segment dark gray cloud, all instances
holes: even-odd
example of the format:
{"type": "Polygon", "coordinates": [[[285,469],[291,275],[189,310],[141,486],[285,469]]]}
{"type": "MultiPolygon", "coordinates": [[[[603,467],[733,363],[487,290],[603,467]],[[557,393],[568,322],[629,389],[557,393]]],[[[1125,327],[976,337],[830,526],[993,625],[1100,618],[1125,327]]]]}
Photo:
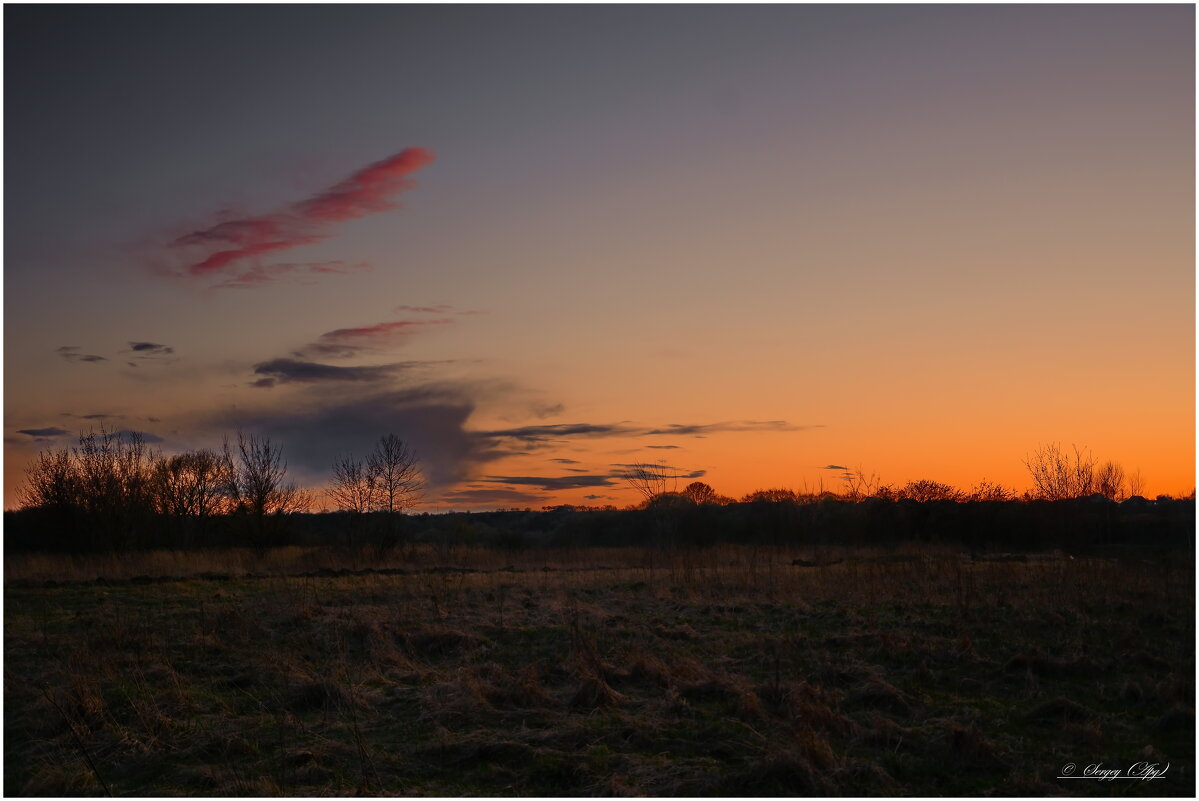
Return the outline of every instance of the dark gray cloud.
{"type": "Polygon", "coordinates": [[[571,437],[654,436],[660,435],[683,436],[703,436],[714,433],[735,432],[773,432],[806,430],[823,426],[796,426],[783,421],[731,421],[707,424],[671,424],[664,427],[651,427],[637,426],[626,423],[604,424],[579,423],[524,426],[480,432],[484,436],[515,439],[530,442],[546,442],[571,437]]]}
{"type": "Polygon", "coordinates": [[[823,467],[822,469],[831,470],[835,470],[846,471],[849,469],[845,466],[830,464],[823,467]]]}
{"type": "Polygon", "coordinates": [[[313,386],[308,397],[290,398],[287,405],[253,411],[240,410],[209,418],[204,425],[217,431],[244,430],[269,436],[282,447],[284,459],[303,481],[320,484],[327,480],[333,460],[346,453],[368,453],[382,436],[392,432],[406,441],[417,455],[431,491],[444,489],[468,477],[476,467],[511,453],[465,429],[478,397],[486,394],[487,388],[471,385],[431,384],[416,388],[370,392],[347,397],[343,388],[334,395],[313,386]]]}
{"type": "Polygon", "coordinates": [[[616,486],[615,476],[609,475],[576,475],[551,477],[539,476],[489,476],[482,480],[491,483],[522,486],[535,486],[547,491],[557,491],[571,489],[616,486]]]}
{"type": "Polygon", "coordinates": [[[790,424],[785,421],[730,421],[708,424],[671,424],[662,428],[652,429],[644,432],[649,435],[705,435],[714,433],[735,432],[763,432],[796,431],[822,427],[818,425],[796,426],[790,424]]]}
{"type": "Polygon", "coordinates": [[[496,438],[514,439],[529,442],[542,442],[569,437],[587,436],[602,437],[637,433],[635,428],[618,424],[598,424],[576,423],[567,424],[535,425],[479,432],[481,436],[496,438]]]}
{"type": "Polygon", "coordinates": [[[31,437],[38,438],[58,437],[71,433],[66,430],[59,427],[52,427],[23,429],[17,430],[17,433],[25,434],[31,437]]]}
{"type": "Polygon", "coordinates": [[[546,500],[544,496],[530,494],[516,490],[497,488],[489,489],[466,489],[443,493],[439,498],[440,501],[458,506],[486,506],[509,505],[526,507],[539,506],[546,500]]]}
{"type": "Polygon", "coordinates": [[[539,419],[543,419],[561,414],[565,409],[564,405],[560,403],[554,404],[534,404],[530,410],[534,416],[539,419]]]}
{"type": "Polygon", "coordinates": [[[415,364],[406,362],[368,366],[340,366],[283,358],[260,363],[254,366],[254,374],[262,377],[251,384],[257,387],[269,387],[279,383],[297,382],[302,383],[333,382],[377,382],[390,378],[400,371],[415,364]]]}
{"type": "Polygon", "coordinates": [[[674,445],[648,445],[647,448],[652,449],[679,449],[680,446],[674,445]]]}
{"type": "Polygon", "coordinates": [[[80,346],[62,346],[56,349],[56,353],[65,360],[71,362],[96,362],[107,361],[106,357],[93,354],[85,354],[79,352],[80,346]]]}
{"type": "Polygon", "coordinates": [[[303,357],[322,356],[328,358],[346,358],[383,347],[389,347],[403,342],[429,326],[445,325],[454,322],[449,319],[433,319],[429,320],[402,320],[382,322],[364,326],[336,329],[323,334],[314,342],[296,352],[303,357]]]}
{"type": "Polygon", "coordinates": [[[548,460],[556,463],[567,464],[579,464],[579,461],[567,458],[555,458],[548,460]]]}
{"type": "Polygon", "coordinates": [[[706,475],[706,470],[691,470],[665,464],[633,463],[635,464],[614,464],[613,476],[622,477],[633,471],[644,471],[646,478],[669,479],[684,479],[699,478],[706,475]]]}
{"type": "Polygon", "coordinates": [[[129,351],[137,354],[142,358],[152,356],[162,356],[174,354],[174,348],[152,342],[128,341],[129,351]]]}

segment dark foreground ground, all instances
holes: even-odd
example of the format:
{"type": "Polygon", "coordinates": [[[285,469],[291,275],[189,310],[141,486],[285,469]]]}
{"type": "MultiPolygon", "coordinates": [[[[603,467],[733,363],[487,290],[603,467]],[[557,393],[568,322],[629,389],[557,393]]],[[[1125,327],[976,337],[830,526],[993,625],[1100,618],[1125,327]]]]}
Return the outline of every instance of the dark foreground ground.
{"type": "Polygon", "coordinates": [[[8,795],[675,795],[1194,795],[1194,557],[1007,555],[980,561],[949,551],[805,553],[791,549],[724,547],[671,553],[640,550],[410,552],[394,563],[324,563],[320,554],[291,549],[262,557],[232,552],[189,563],[209,575],[204,579],[45,582],[46,575],[75,578],[183,574],[192,556],[146,553],[141,564],[8,560],[5,596],[4,792],[8,795]],[[1126,771],[1141,762],[1166,770],[1158,780],[1056,778],[1097,764],[1126,771]]]}

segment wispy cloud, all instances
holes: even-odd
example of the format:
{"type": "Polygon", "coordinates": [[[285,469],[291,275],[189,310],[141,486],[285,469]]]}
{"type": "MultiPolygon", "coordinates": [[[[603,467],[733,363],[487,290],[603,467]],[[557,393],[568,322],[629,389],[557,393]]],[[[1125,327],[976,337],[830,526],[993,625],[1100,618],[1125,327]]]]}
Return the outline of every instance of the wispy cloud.
{"type": "Polygon", "coordinates": [[[17,433],[25,434],[31,437],[38,438],[49,438],[62,436],[71,433],[59,427],[50,426],[52,427],[21,429],[17,430],[17,433]]]}
{"type": "Polygon", "coordinates": [[[266,265],[254,265],[239,273],[230,276],[225,280],[212,286],[215,289],[252,289],[285,276],[298,276],[303,282],[310,283],[313,276],[326,275],[346,275],[356,272],[371,271],[372,265],[363,262],[352,264],[339,260],[321,262],[293,263],[278,263],[266,265]]]}
{"type": "Polygon", "coordinates": [[[486,313],[480,310],[462,310],[448,304],[438,304],[436,305],[417,306],[411,305],[402,305],[395,307],[394,312],[398,314],[409,313],[418,313],[444,315],[446,314],[465,315],[476,315],[486,313]]]}
{"type": "Polygon", "coordinates": [[[842,471],[847,471],[849,468],[840,465],[830,464],[825,466],[821,469],[829,470],[842,471]]]}
{"type": "MultiPolygon", "coordinates": [[[[173,347],[146,341],[129,341],[127,350],[123,353],[133,354],[133,358],[138,362],[155,361],[170,361],[175,352],[173,347]]],[[[140,366],[133,362],[126,362],[131,368],[140,366]]]]}
{"type": "Polygon", "coordinates": [[[428,327],[453,323],[451,319],[435,319],[431,320],[402,320],[381,322],[366,326],[342,328],[326,332],[296,353],[301,356],[313,356],[317,355],[333,358],[346,358],[368,351],[383,347],[397,344],[428,327]]]}
{"type": "Polygon", "coordinates": [[[255,375],[262,376],[252,385],[260,387],[269,387],[279,383],[297,382],[302,383],[333,382],[375,382],[387,379],[404,369],[422,364],[421,362],[401,362],[381,365],[359,366],[339,366],[284,358],[280,358],[256,364],[253,371],[255,375]]]}
{"type": "Polygon", "coordinates": [[[171,347],[151,342],[129,341],[129,350],[136,353],[144,355],[151,355],[172,354],[175,350],[171,347]]]}
{"type": "Polygon", "coordinates": [[[642,475],[646,478],[665,479],[687,479],[704,477],[707,471],[702,469],[696,470],[690,470],[666,464],[654,464],[637,463],[633,464],[616,464],[612,466],[616,468],[612,475],[622,478],[631,472],[642,475]]]}
{"type": "Polygon", "coordinates": [[[612,475],[575,475],[550,477],[542,476],[489,476],[482,480],[490,483],[521,486],[534,486],[547,491],[558,491],[571,489],[616,486],[616,477],[612,475]]]}
{"type": "Polygon", "coordinates": [[[86,362],[91,363],[107,361],[106,357],[93,354],[80,353],[80,346],[62,346],[56,349],[56,353],[65,360],[71,362],[86,362]]]}
{"type": "Polygon", "coordinates": [[[671,424],[664,427],[650,427],[633,425],[626,423],[604,424],[578,423],[525,426],[479,432],[483,435],[499,439],[513,439],[535,443],[547,442],[576,437],[657,436],[703,436],[714,433],[733,432],[776,432],[797,431],[823,427],[818,425],[796,426],[783,421],[734,421],[706,424],[671,424]]]}
{"type": "Polygon", "coordinates": [[[415,146],[367,166],[326,190],[272,213],[226,220],[177,238],[170,245],[185,257],[184,274],[195,277],[222,277],[219,287],[254,287],[298,270],[299,265],[289,264],[263,266],[258,261],[263,257],[298,247],[318,243],[330,237],[329,229],[336,224],[397,208],[401,205],[394,197],[416,185],[409,176],[434,161],[433,153],[415,146]]]}

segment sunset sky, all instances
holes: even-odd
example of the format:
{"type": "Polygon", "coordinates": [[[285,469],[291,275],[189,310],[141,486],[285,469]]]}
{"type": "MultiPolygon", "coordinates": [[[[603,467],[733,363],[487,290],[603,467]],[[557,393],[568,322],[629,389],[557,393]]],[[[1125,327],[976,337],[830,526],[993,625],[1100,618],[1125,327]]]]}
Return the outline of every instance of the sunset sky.
{"type": "Polygon", "coordinates": [[[1023,490],[1031,484],[1021,460],[1041,443],[1077,444],[1144,474],[1146,495],[1189,493],[1195,485],[1195,9],[1192,5],[945,6],[5,6],[5,504],[11,507],[29,459],[94,427],[142,432],[163,453],[214,445],[238,429],[270,435],[301,484],[325,485],[333,459],[394,432],[414,445],[429,479],[427,510],[635,502],[618,474],[629,463],[659,463],[735,497],[762,487],[839,489],[845,468],[877,474],[886,484],[928,478],[967,487],[985,478],[1023,490]]]}

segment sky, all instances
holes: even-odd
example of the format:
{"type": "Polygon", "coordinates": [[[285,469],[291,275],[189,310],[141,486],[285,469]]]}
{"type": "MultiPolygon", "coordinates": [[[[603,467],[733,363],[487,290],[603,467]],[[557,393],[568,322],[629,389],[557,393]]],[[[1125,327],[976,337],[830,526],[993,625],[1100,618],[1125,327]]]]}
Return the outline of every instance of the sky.
{"type": "Polygon", "coordinates": [[[895,485],[926,478],[967,488],[984,479],[1023,490],[1031,485],[1023,460],[1044,443],[1076,444],[1143,474],[1146,495],[1190,493],[1195,486],[1195,10],[1191,5],[354,6],[350,5],[61,6],[5,5],[4,280],[5,508],[13,506],[29,460],[92,429],[139,431],[162,453],[214,446],[239,430],[270,436],[301,485],[323,487],[339,455],[365,455],[382,434],[397,433],[418,453],[427,479],[425,510],[627,504],[639,499],[620,477],[628,464],[650,463],[734,497],[765,487],[839,490],[847,468],[895,485]]]}

